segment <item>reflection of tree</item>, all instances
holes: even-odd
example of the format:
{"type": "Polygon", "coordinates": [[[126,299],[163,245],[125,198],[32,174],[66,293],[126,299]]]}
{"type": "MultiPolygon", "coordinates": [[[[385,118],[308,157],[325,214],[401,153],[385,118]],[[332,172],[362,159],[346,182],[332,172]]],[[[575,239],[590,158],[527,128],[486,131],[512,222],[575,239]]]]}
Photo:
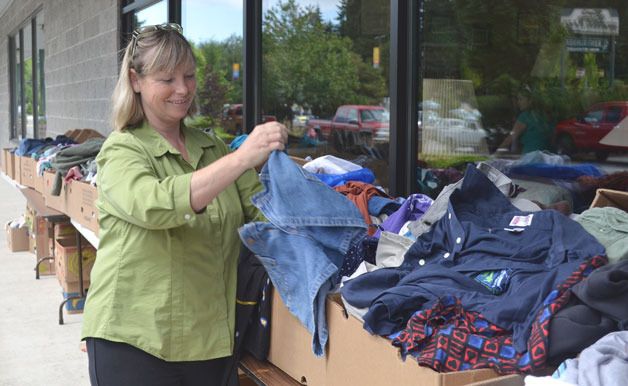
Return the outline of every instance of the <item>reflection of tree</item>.
{"type": "Polygon", "coordinates": [[[33,114],[33,92],[32,88],[33,84],[32,79],[32,58],[28,58],[24,60],[24,82],[25,80],[24,88],[24,99],[26,107],[26,112],[29,116],[33,114]]]}
{"type": "Polygon", "coordinates": [[[310,106],[315,114],[331,115],[339,104],[358,103],[377,104],[386,93],[385,84],[380,72],[364,62],[360,56],[353,51],[353,42],[348,38],[343,38],[333,31],[323,22],[319,9],[313,6],[301,7],[293,0],[280,3],[267,12],[264,19],[263,42],[264,51],[263,64],[263,102],[265,111],[275,111],[285,103],[310,106]]]}
{"type": "Polygon", "coordinates": [[[347,37],[351,39],[353,43],[353,50],[360,55],[363,60],[368,63],[372,60],[372,55],[373,47],[380,46],[382,60],[380,66],[380,70],[382,74],[386,79],[388,85],[389,67],[388,61],[390,48],[389,34],[390,30],[390,2],[385,0],[341,0],[338,6],[338,14],[336,19],[339,23],[337,29],[340,36],[347,37]]]}
{"type": "Polygon", "coordinates": [[[224,103],[240,103],[242,99],[242,81],[232,80],[232,63],[242,63],[242,37],[233,36],[222,42],[208,41],[194,46],[194,51],[197,62],[197,76],[199,109],[202,115],[209,116],[215,119],[219,119],[224,103]]]}
{"type": "Polygon", "coordinates": [[[624,84],[628,74],[628,11],[625,0],[592,0],[584,2],[577,0],[532,1],[528,0],[424,0],[425,15],[421,33],[422,45],[422,70],[424,78],[444,78],[469,80],[473,83],[479,106],[488,126],[497,125],[510,126],[508,120],[515,112],[510,101],[511,95],[523,84],[528,84],[536,90],[539,104],[554,121],[577,114],[594,101],[610,99],[625,99],[628,91],[624,84]],[[569,33],[559,22],[562,8],[613,8],[619,12],[620,32],[616,39],[615,76],[616,82],[609,88],[608,73],[610,53],[598,53],[566,52],[564,46],[569,33]]]}

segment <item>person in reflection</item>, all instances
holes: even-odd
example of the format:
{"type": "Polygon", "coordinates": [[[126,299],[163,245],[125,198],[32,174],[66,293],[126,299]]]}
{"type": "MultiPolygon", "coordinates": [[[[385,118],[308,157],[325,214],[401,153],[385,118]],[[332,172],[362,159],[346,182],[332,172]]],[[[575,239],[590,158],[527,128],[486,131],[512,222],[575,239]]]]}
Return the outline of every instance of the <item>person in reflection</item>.
{"type": "Polygon", "coordinates": [[[246,222],[256,219],[259,213],[249,199],[262,188],[253,168],[264,162],[272,151],[284,149],[287,138],[286,127],[276,121],[256,126],[242,145],[234,152],[213,135],[186,127],[182,121],[195,112],[195,59],[191,47],[177,24],[164,24],[136,29],[124,53],[120,74],[112,99],[112,117],[115,130],[107,139],[97,157],[98,175],[99,246],[84,311],[82,337],[87,347],[91,385],[219,385],[227,369],[234,342],[237,259],[240,245],[237,229],[246,222]]]}
{"type": "Polygon", "coordinates": [[[534,106],[532,91],[529,86],[524,86],[517,94],[517,104],[520,112],[510,133],[502,142],[497,149],[498,152],[517,152],[519,148],[523,154],[537,150],[546,150],[550,149],[551,141],[551,130],[542,112],[534,106]]]}

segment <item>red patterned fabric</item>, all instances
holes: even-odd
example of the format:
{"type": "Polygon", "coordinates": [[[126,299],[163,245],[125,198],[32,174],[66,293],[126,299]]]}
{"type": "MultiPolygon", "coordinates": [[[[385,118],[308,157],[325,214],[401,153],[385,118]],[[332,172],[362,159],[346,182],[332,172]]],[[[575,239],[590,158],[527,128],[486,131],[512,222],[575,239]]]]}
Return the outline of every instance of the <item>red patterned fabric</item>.
{"type": "Polygon", "coordinates": [[[439,302],[430,309],[417,312],[409,321],[406,328],[396,335],[391,336],[393,345],[399,347],[403,356],[410,355],[416,358],[419,364],[441,372],[459,371],[471,369],[492,368],[501,374],[524,373],[533,373],[545,367],[548,352],[549,324],[551,319],[568,301],[571,295],[570,288],[585,278],[593,270],[607,263],[606,257],[597,256],[584,263],[562,284],[548,295],[544,302],[544,306],[538,313],[532,326],[527,352],[517,353],[512,343],[512,332],[493,325],[476,312],[468,312],[463,309],[460,301],[452,296],[441,298],[439,302]]]}

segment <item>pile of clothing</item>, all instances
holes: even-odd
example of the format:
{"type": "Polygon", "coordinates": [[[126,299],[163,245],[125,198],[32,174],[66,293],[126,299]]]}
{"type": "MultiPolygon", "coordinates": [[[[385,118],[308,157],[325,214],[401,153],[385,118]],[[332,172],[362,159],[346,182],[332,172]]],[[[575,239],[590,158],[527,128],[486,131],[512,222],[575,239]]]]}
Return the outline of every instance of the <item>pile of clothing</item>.
{"type": "Polygon", "coordinates": [[[51,194],[56,196],[60,195],[63,180],[80,180],[88,183],[95,184],[97,171],[95,159],[105,139],[99,132],[91,129],[75,129],[67,131],[64,135],[60,135],[55,138],[36,139],[26,138],[21,140],[15,151],[16,156],[30,157],[37,160],[37,172],[41,177],[46,170],[55,170],[55,181],[51,189],[51,194]]]}
{"type": "Polygon", "coordinates": [[[445,187],[435,199],[418,193],[404,199],[390,197],[380,188],[364,182],[348,182],[333,189],[314,174],[295,164],[283,153],[273,152],[260,175],[265,189],[252,200],[269,222],[250,223],[241,228],[240,235],[245,245],[258,256],[286,306],[313,335],[313,352],[323,356],[326,340],[325,299],[330,292],[339,291],[348,311],[364,321],[364,328],[372,333],[386,337],[406,356],[413,356],[420,364],[441,372],[492,367],[501,374],[539,372],[574,356],[607,334],[624,329],[628,315],[612,310],[625,309],[628,299],[628,272],[624,263],[628,258],[625,245],[628,220],[624,211],[607,208],[583,213],[577,221],[556,210],[542,209],[532,201],[517,197],[519,190],[506,175],[488,164],[469,165],[462,179],[445,187]],[[566,326],[589,328],[590,332],[565,336],[566,326]],[[581,321],[578,316],[589,315],[589,321],[581,321]]]}

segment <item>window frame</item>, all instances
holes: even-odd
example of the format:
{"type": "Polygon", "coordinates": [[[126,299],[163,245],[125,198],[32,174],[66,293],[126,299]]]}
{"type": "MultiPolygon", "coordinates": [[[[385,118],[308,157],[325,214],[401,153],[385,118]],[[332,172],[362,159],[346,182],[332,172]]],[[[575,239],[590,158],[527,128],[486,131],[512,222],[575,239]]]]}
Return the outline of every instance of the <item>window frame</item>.
{"type": "MultiPolygon", "coordinates": [[[[390,103],[390,133],[389,182],[388,190],[393,195],[406,196],[417,191],[418,185],[415,174],[417,163],[418,145],[417,120],[418,116],[417,97],[420,93],[419,70],[420,65],[419,46],[419,26],[424,0],[416,0],[406,1],[390,0],[390,83],[389,87],[390,103]]],[[[243,0],[243,126],[249,128],[262,121],[261,103],[262,87],[262,0],[243,0]]],[[[132,30],[132,17],[135,12],[155,3],[160,0],[126,0],[121,3],[121,25],[120,47],[125,47],[132,30]]],[[[181,23],[182,0],[168,0],[168,22],[181,23]]]]}
{"type": "MultiPolygon", "coordinates": [[[[119,40],[119,50],[126,47],[131,37],[134,28],[133,17],[136,13],[163,0],[125,0],[121,2],[120,13],[121,26],[119,40]]],[[[181,14],[182,4],[181,0],[166,0],[168,9],[167,22],[181,24],[181,14]]],[[[120,57],[120,63],[122,58],[120,57]]]]}
{"type": "Polygon", "coordinates": [[[24,28],[30,28],[31,38],[31,66],[33,130],[33,138],[40,138],[39,127],[39,107],[41,104],[39,100],[39,64],[42,59],[39,55],[37,37],[37,19],[42,13],[42,8],[40,7],[29,16],[15,30],[8,34],[9,93],[10,126],[9,140],[16,140],[28,137],[26,102],[25,91],[24,54],[24,28]],[[16,38],[19,42],[19,64],[20,68],[19,75],[19,83],[17,78],[18,64],[16,57],[16,49],[17,51],[16,38]],[[17,122],[19,113],[20,121],[19,128],[17,122]],[[17,93],[19,87],[19,98],[17,98],[17,93]],[[20,108],[18,114],[18,105],[20,108]]]}

